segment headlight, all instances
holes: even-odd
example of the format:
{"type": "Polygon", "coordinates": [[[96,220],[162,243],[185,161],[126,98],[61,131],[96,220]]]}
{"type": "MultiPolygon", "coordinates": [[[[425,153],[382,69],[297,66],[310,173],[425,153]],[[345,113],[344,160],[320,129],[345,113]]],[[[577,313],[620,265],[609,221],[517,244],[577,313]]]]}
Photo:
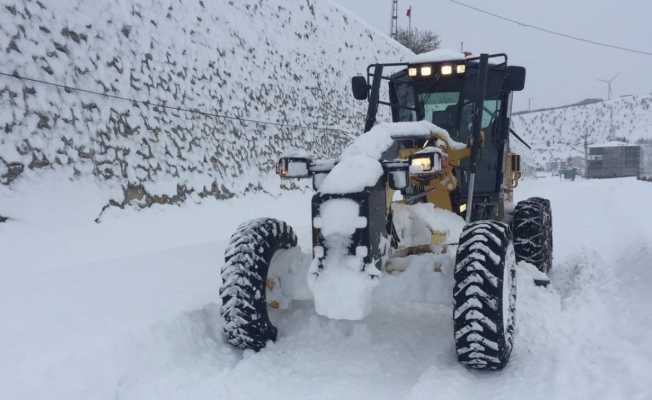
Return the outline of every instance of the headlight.
{"type": "Polygon", "coordinates": [[[442,170],[442,155],[440,150],[433,147],[428,147],[412,155],[409,160],[410,166],[409,171],[411,175],[425,177],[431,177],[438,173],[442,170]]]}
{"type": "Polygon", "coordinates": [[[410,172],[419,174],[420,173],[430,172],[432,168],[432,157],[429,155],[425,156],[421,156],[412,158],[410,164],[410,172]]]}

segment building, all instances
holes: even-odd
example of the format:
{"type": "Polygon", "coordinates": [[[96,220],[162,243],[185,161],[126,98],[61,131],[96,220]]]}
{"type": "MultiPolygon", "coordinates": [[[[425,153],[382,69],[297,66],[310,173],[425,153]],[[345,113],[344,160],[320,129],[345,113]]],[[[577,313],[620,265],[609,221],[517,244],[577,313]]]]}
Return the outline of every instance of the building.
{"type": "Polygon", "coordinates": [[[588,152],[586,175],[587,178],[610,178],[617,177],[638,176],[639,172],[641,148],[637,145],[621,142],[609,142],[604,144],[593,145],[589,147],[588,152]]]}
{"type": "Polygon", "coordinates": [[[641,144],[640,165],[638,178],[641,180],[652,181],[652,143],[647,143],[645,144],[641,144]]]}

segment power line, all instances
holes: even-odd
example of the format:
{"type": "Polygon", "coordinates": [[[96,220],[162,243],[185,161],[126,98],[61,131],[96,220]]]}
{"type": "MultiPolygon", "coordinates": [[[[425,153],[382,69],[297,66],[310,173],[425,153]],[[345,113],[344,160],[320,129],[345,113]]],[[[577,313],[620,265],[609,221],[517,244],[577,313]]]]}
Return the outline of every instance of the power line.
{"type": "Polygon", "coordinates": [[[128,97],[111,94],[88,89],[71,86],[41,79],[33,78],[19,75],[16,71],[12,74],[0,71],[0,76],[31,82],[62,89],[67,92],[74,91],[109,98],[116,100],[149,106],[190,113],[218,119],[234,120],[265,125],[302,129],[307,129],[338,132],[353,136],[352,132],[343,129],[337,128],[301,125],[239,117],[230,115],[208,112],[197,109],[152,102],[148,100],[140,100],[128,97]]]}
{"type": "Polygon", "coordinates": [[[594,45],[642,55],[652,56],[652,52],[630,48],[598,41],[556,31],[543,27],[527,23],[476,7],[457,0],[448,0],[457,5],[491,16],[495,18],[515,24],[525,28],[529,28],[546,33],[569,39],[594,45]]]}

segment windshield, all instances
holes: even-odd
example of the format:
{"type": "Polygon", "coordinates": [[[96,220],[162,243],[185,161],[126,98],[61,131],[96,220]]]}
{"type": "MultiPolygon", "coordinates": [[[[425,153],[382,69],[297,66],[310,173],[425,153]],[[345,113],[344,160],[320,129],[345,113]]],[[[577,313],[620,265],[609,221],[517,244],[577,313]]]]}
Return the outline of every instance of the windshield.
{"type": "MultiPolygon", "coordinates": [[[[475,74],[462,76],[456,76],[444,79],[419,80],[409,79],[406,72],[403,71],[394,75],[390,82],[390,99],[394,121],[408,121],[427,120],[447,130],[455,140],[466,143],[472,130],[472,125],[474,106],[472,100],[475,96],[475,74]]],[[[485,100],[483,105],[481,129],[488,131],[492,124],[500,114],[503,76],[501,70],[490,71],[485,100]]],[[[493,132],[485,132],[488,136],[493,132]]]]}
{"type": "MultiPolygon", "coordinates": [[[[424,119],[429,121],[438,126],[447,130],[455,140],[466,142],[472,130],[473,104],[466,101],[462,105],[460,91],[431,91],[422,90],[415,93],[413,86],[406,82],[396,86],[396,99],[398,104],[396,116],[396,121],[413,121],[424,119]],[[461,107],[461,118],[457,117],[461,107]]],[[[487,99],[484,103],[481,128],[486,129],[496,117],[500,108],[500,101],[496,99],[487,99]]]]}
{"type": "MultiPolygon", "coordinates": [[[[394,99],[395,103],[393,107],[395,121],[406,121],[427,120],[440,127],[446,129],[454,140],[463,143],[468,143],[473,131],[473,117],[475,105],[469,98],[470,94],[463,92],[460,83],[450,82],[418,82],[403,81],[394,83],[396,92],[394,99]]],[[[491,193],[495,192],[501,165],[503,138],[502,130],[497,128],[502,102],[497,97],[484,99],[481,123],[483,143],[482,154],[478,162],[478,177],[476,181],[476,190],[480,193],[486,192],[491,193]]],[[[460,192],[463,196],[468,186],[468,176],[458,171],[457,175],[460,186],[460,192]]],[[[466,169],[469,161],[465,159],[462,163],[462,169],[466,169]]]]}
{"type": "Polygon", "coordinates": [[[418,101],[419,105],[423,110],[425,119],[429,120],[436,125],[449,131],[455,131],[457,108],[460,96],[460,92],[433,92],[429,93],[423,93],[418,95],[418,101]]]}

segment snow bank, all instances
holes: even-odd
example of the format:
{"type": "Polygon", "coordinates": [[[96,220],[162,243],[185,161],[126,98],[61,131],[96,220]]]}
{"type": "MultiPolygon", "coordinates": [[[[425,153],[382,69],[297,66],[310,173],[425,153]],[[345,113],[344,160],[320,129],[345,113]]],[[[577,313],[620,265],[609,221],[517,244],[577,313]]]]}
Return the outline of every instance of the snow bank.
{"type": "Polygon", "coordinates": [[[78,400],[145,399],[242,400],[256,398],[285,399],[334,398],[345,400],[373,398],[378,400],[447,398],[454,399],[652,399],[649,376],[652,369],[651,292],[652,223],[649,214],[641,213],[652,197],[652,185],[632,179],[566,182],[556,178],[521,181],[516,200],[539,195],[552,199],[556,254],[549,288],[535,287],[527,270],[518,270],[517,333],[511,362],[503,371],[488,373],[471,372],[457,363],[452,339],[452,270],[434,274],[427,256],[413,257],[406,273],[384,276],[374,293],[371,313],[362,321],[330,320],[315,314],[313,302],[293,302],[290,309],[271,315],[280,333],[277,341],[258,353],[236,351],[223,343],[217,298],[219,258],[236,226],[247,219],[275,214],[295,227],[304,250],[311,249],[310,195],[293,192],[277,198],[258,193],[238,199],[110,214],[102,225],[82,217],[95,193],[91,176],[85,193],[59,175],[40,182],[21,180],[0,205],[16,218],[0,226],[3,277],[0,281],[0,314],[3,318],[0,341],[0,399],[57,399],[78,400]],[[50,203],[44,192],[58,199],[50,203]]]}

